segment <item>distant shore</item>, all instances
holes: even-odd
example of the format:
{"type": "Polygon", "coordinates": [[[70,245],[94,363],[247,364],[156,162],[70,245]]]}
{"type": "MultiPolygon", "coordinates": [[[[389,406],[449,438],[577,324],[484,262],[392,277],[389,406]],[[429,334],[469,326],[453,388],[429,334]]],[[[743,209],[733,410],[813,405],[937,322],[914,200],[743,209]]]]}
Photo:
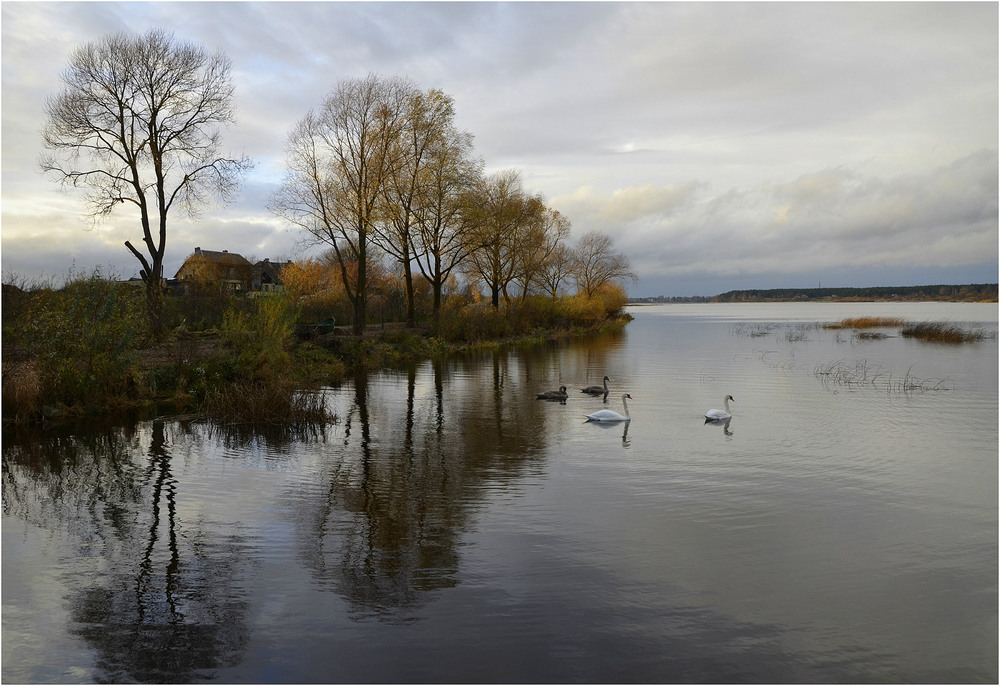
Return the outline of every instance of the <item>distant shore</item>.
{"type": "Polygon", "coordinates": [[[713,296],[701,296],[679,297],[662,296],[629,298],[628,305],[665,303],[752,302],[801,302],[805,301],[820,302],[826,301],[835,302],[922,302],[929,301],[978,302],[998,302],[998,283],[987,284],[867,287],[863,288],[824,288],[735,290],[713,296]]]}

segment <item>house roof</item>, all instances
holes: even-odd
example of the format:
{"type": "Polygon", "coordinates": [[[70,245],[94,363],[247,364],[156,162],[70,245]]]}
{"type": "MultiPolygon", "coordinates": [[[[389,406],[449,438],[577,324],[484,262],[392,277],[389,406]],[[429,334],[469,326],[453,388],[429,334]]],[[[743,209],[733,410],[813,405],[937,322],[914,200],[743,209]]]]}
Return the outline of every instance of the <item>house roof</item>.
{"type": "Polygon", "coordinates": [[[226,250],[220,251],[204,250],[197,246],[194,252],[187,258],[178,271],[174,278],[179,278],[190,260],[194,258],[200,258],[216,264],[243,267],[252,267],[251,263],[238,253],[232,253],[226,250]]]}

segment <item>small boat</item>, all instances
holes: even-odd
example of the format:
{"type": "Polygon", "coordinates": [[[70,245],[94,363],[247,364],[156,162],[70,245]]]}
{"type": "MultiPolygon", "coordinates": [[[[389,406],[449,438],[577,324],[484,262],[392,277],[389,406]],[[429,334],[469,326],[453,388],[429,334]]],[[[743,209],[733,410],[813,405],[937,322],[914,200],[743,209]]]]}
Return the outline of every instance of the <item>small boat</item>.
{"type": "Polygon", "coordinates": [[[333,332],[335,328],[335,317],[331,317],[327,319],[312,325],[312,329],[319,334],[325,334],[333,332]]]}

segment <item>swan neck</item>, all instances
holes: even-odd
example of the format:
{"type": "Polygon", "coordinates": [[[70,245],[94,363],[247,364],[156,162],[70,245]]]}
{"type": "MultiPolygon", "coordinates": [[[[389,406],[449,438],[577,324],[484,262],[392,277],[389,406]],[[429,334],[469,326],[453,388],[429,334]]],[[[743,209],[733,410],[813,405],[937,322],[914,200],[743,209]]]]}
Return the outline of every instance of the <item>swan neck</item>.
{"type": "Polygon", "coordinates": [[[627,396],[623,396],[622,399],[624,412],[626,417],[630,417],[627,402],[627,396]]]}

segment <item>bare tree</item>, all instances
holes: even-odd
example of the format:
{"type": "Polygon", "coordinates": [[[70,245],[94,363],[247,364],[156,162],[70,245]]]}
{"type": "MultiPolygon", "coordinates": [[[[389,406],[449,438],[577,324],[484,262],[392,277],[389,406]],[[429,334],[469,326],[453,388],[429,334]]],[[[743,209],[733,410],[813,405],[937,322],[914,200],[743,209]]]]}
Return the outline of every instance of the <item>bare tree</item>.
{"type": "MultiPolygon", "coordinates": [[[[548,282],[549,268],[560,256],[560,251],[569,235],[571,229],[569,220],[559,212],[546,207],[541,207],[532,212],[532,218],[523,234],[518,253],[518,266],[514,280],[522,286],[522,302],[533,289],[543,288],[552,291],[548,282]]],[[[534,202],[541,203],[541,198],[534,198],[534,202]]]]}
{"type": "Polygon", "coordinates": [[[591,231],[581,237],[573,251],[572,272],[578,288],[590,298],[602,286],[610,282],[620,282],[626,279],[636,280],[637,276],[632,272],[630,261],[625,255],[614,250],[613,241],[608,235],[595,231],[591,231]]]}
{"type": "Polygon", "coordinates": [[[140,38],[118,33],[77,49],[62,77],[63,91],[46,102],[47,120],[43,130],[44,145],[51,152],[40,159],[40,167],[67,187],[86,187],[90,216],[96,221],[111,214],[118,205],[129,204],[139,211],[144,251],[126,240],[125,245],[141,264],[151,328],[156,337],[162,333],[162,265],[166,246],[168,213],[176,206],[195,218],[211,196],[227,201],[234,196],[252,163],[247,157],[232,158],[221,156],[221,128],[234,122],[233,89],[230,78],[231,62],[221,53],[210,55],[202,47],[177,41],[169,33],[152,29],[140,38]]]}
{"type": "Polygon", "coordinates": [[[368,251],[385,193],[400,165],[399,143],[408,97],[415,90],[408,81],[370,76],[342,81],[316,111],[309,112],[290,133],[286,151],[287,177],[269,205],[273,211],[307,232],[310,241],[332,247],[341,269],[344,287],[353,309],[353,330],[356,335],[364,332],[366,321],[368,251]]]}
{"type": "Polygon", "coordinates": [[[539,277],[540,284],[553,299],[557,298],[564,281],[571,276],[572,249],[563,240],[557,244],[544,265],[539,277]]]}

